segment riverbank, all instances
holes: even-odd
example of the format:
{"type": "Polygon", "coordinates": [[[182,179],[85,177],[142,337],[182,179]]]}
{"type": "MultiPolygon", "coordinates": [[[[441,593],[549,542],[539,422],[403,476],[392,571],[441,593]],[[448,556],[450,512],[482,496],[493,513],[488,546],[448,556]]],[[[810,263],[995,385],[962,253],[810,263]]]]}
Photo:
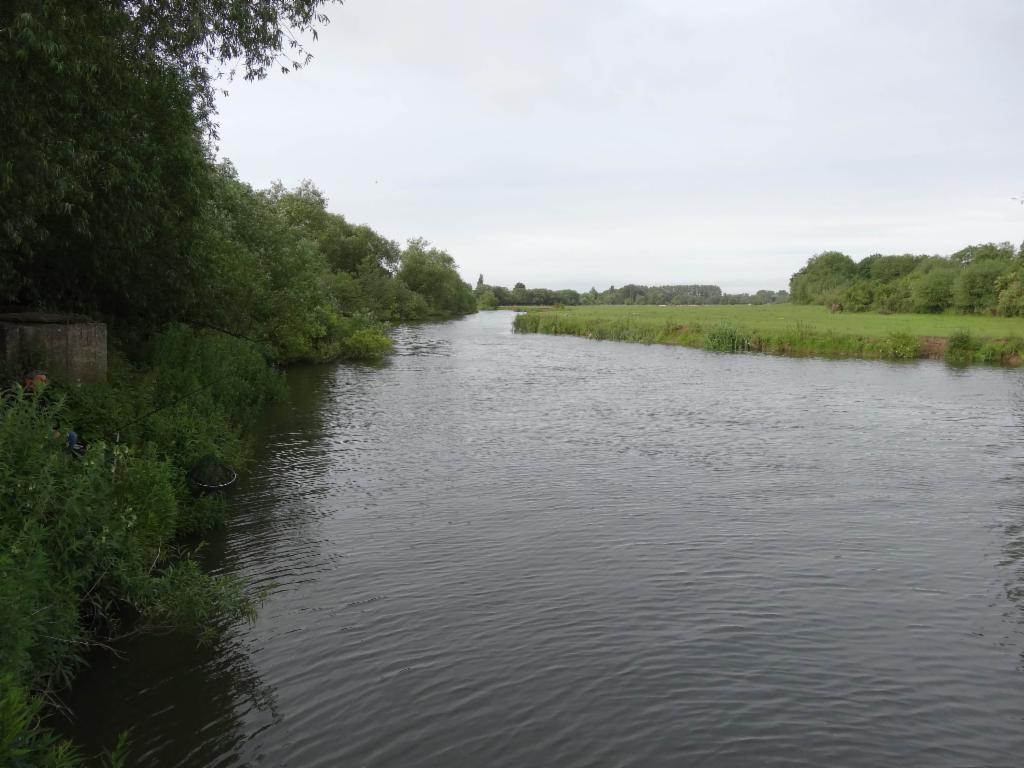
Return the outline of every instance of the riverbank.
{"type": "Polygon", "coordinates": [[[47,729],[48,716],[55,712],[90,649],[115,643],[127,633],[172,628],[194,634],[200,641],[215,637],[220,627],[254,616],[255,601],[239,578],[206,575],[194,554],[200,537],[225,519],[229,506],[221,495],[199,495],[189,490],[188,471],[204,460],[240,468],[251,454],[247,434],[268,402],[284,394],[283,375],[251,344],[223,334],[172,326],[155,335],[130,359],[112,345],[108,383],[74,386],[58,380],[29,392],[16,385],[0,393],[0,734],[0,764],[17,757],[15,764],[67,766],[79,764],[79,751],[47,729]],[[70,452],[65,439],[74,430],[86,450],[70,452]]]}
{"type": "Polygon", "coordinates": [[[944,359],[956,364],[980,363],[1019,366],[1024,358],[1024,319],[1014,318],[944,314],[931,315],[862,313],[830,313],[825,307],[779,304],[758,306],[597,306],[531,310],[516,317],[513,325],[517,332],[573,335],[592,339],[676,345],[726,352],[757,352],[777,355],[877,359],[944,359]]]}

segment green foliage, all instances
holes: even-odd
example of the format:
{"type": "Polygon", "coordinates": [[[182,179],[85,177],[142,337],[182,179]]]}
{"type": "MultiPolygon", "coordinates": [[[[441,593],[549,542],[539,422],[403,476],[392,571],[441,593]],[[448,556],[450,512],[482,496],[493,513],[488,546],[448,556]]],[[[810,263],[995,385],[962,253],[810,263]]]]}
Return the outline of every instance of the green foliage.
{"type": "MultiPolygon", "coordinates": [[[[68,685],[85,649],[128,619],[207,631],[223,622],[252,615],[237,581],[207,576],[174,541],[216,525],[228,513],[224,498],[190,496],[185,481],[187,468],[205,456],[239,467],[249,453],[243,436],[267,400],[281,393],[282,377],[270,364],[337,359],[380,361],[391,349],[385,321],[474,312],[476,301],[447,254],[414,240],[403,254],[397,244],[328,210],[325,196],[310,182],[258,192],[239,180],[231,166],[210,163],[213,97],[218,68],[240,66],[247,78],[263,78],[275,65],[294,70],[309,60],[298,41],[324,19],[320,0],[171,0],[155,3],[13,0],[0,8],[0,96],[6,121],[0,135],[0,303],[101,314],[132,354],[112,353],[109,386],[0,393],[0,765],[67,765],[72,751],[39,727],[38,695],[68,685]],[[90,446],[82,458],[69,455],[59,437],[73,426],[90,446]]],[[[124,764],[117,752],[107,763],[124,764]]]]}
{"type": "Polygon", "coordinates": [[[837,302],[844,311],[868,311],[873,307],[875,302],[874,285],[866,280],[859,280],[839,293],[837,297],[837,302]]]}
{"type": "Polygon", "coordinates": [[[1010,262],[988,258],[976,258],[963,268],[957,276],[953,286],[953,305],[957,310],[967,313],[978,313],[990,310],[994,311],[997,305],[997,280],[1010,270],[1010,262]]]}
{"type": "Polygon", "coordinates": [[[384,338],[367,343],[379,320],[397,319],[421,312],[427,301],[393,279],[400,251],[395,243],[326,211],[326,199],[309,181],[290,191],[279,184],[261,194],[239,181],[230,165],[211,167],[203,132],[209,130],[213,63],[242,64],[248,77],[262,77],[274,61],[301,64],[291,36],[325,20],[316,11],[321,2],[282,0],[86,4],[40,0],[16,0],[0,13],[0,94],[11,129],[0,133],[0,302],[104,315],[143,335],[169,321],[185,321],[251,340],[274,361],[324,360],[365,351],[377,359],[384,338]],[[344,343],[344,332],[362,331],[360,342],[344,343]]]}
{"type": "Polygon", "coordinates": [[[819,304],[846,311],[863,311],[937,313],[953,309],[963,313],[1020,314],[1024,306],[1024,289],[1010,277],[1018,264],[1012,244],[987,244],[966,247],[948,258],[907,255],[885,256],[875,253],[855,265],[847,256],[832,252],[813,257],[791,280],[794,303],[819,304]]]}
{"type": "Polygon", "coordinates": [[[728,325],[721,325],[710,330],[705,334],[703,347],[709,350],[727,352],[736,352],[747,351],[750,347],[750,343],[746,335],[736,328],[728,325]]]}
{"type": "Polygon", "coordinates": [[[831,251],[813,256],[803,268],[793,275],[790,281],[790,293],[793,301],[800,304],[821,303],[827,294],[834,294],[844,289],[853,281],[857,274],[857,266],[850,257],[839,252],[831,251]]]}
{"type": "Polygon", "coordinates": [[[208,276],[188,316],[191,323],[252,341],[265,356],[279,362],[318,361],[337,359],[377,361],[391,348],[380,319],[399,318],[426,305],[424,300],[399,281],[390,272],[397,259],[397,246],[365,227],[350,227],[343,217],[326,211],[326,198],[308,181],[290,192],[279,185],[261,194],[239,180],[230,166],[224,164],[214,171],[214,195],[206,215],[201,247],[209,261],[208,276]],[[358,264],[338,258],[338,248],[354,248],[352,242],[361,243],[358,264]]]}
{"type": "Polygon", "coordinates": [[[490,287],[486,288],[477,295],[477,307],[481,310],[494,310],[498,308],[499,302],[495,293],[490,287]]]}
{"type": "Polygon", "coordinates": [[[200,248],[208,260],[206,276],[187,317],[194,323],[254,341],[269,358],[282,361],[316,359],[329,356],[339,315],[332,289],[332,274],[314,243],[279,215],[265,198],[240,181],[229,166],[221,166],[213,175],[215,193],[206,214],[200,248]]]}
{"type": "Polygon", "coordinates": [[[886,256],[879,254],[874,254],[857,263],[858,276],[873,283],[888,283],[912,273],[924,257],[912,255],[886,256]]]}
{"type": "MultiPolygon", "coordinates": [[[[174,544],[177,535],[200,532],[223,519],[226,509],[224,499],[190,496],[183,481],[186,470],[198,457],[211,453],[231,463],[241,462],[246,454],[242,434],[259,413],[265,401],[281,392],[281,375],[269,367],[253,345],[228,336],[176,326],[153,338],[144,357],[134,365],[114,354],[111,385],[61,390],[55,386],[30,395],[18,389],[0,398],[0,672],[24,697],[27,691],[49,691],[67,686],[93,638],[116,634],[124,620],[190,629],[205,636],[227,621],[251,617],[252,606],[236,580],[204,575],[189,552],[174,544]],[[72,426],[90,445],[82,459],[67,453],[62,436],[72,426]]],[[[0,730],[13,729],[41,755],[56,750],[44,731],[5,719],[14,716],[0,711],[0,730]]]]}
{"type": "Polygon", "coordinates": [[[894,331],[880,344],[880,356],[892,359],[918,359],[921,355],[921,343],[919,338],[904,332],[894,331]]]}
{"type": "Polygon", "coordinates": [[[210,128],[216,64],[242,63],[247,77],[263,77],[274,63],[290,69],[306,61],[301,46],[292,47],[303,31],[326,21],[313,0],[258,0],[242,3],[225,0],[171,0],[159,3],[63,2],[56,0],[10,0],[0,11],[0,101],[4,105],[5,125],[0,138],[0,303],[43,305],[151,321],[172,318],[205,277],[197,227],[206,196],[207,154],[202,133],[210,128]]]}
{"type": "MultiPolygon", "coordinates": [[[[726,294],[716,285],[671,285],[651,286],[630,284],[619,288],[612,286],[600,293],[594,288],[582,294],[572,289],[554,290],[543,288],[528,288],[522,283],[518,283],[511,289],[483,284],[481,275],[475,293],[479,300],[486,292],[493,293],[498,306],[508,306],[649,305],[685,305],[750,304],[757,305],[783,303],[789,300],[789,294],[785,291],[758,290],[755,294],[726,294]]],[[[481,309],[488,308],[483,305],[478,305],[481,309]]]]}
{"type": "Polygon", "coordinates": [[[341,359],[369,362],[381,362],[387,354],[392,351],[393,347],[389,338],[378,331],[370,328],[362,328],[346,335],[340,343],[339,354],[341,359]]]}
{"type": "Polygon", "coordinates": [[[402,254],[397,278],[408,288],[424,298],[429,315],[445,317],[473,313],[477,308],[472,288],[459,277],[453,258],[444,251],[431,247],[424,239],[412,239],[402,254]]]}
{"type": "Polygon", "coordinates": [[[996,280],[997,300],[997,313],[1004,316],[1015,317],[1024,316],[1024,275],[1019,267],[1011,272],[1002,275],[996,280]]]}
{"type": "Polygon", "coordinates": [[[976,353],[981,349],[982,343],[967,330],[960,329],[950,334],[947,340],[945,355],[947,361],[956,364],[966,364],[974,361],[976,353]]]}
{"type": "Polygon", "coordinates": [[[901,277],[890,282],[873,285],[874,301],[873,309],[881,313],[887,314],[896,313],[907,313],[912,312],[911,287],[911,281],[909,277],[901,277]]]}
{"type": "Polygon", "coordinates": [[[263,194],[273,205],[289,225],[298,229],[306,236],[315,241],[333,271],[355,274],[368,262],[390,272],[397,267],[400,255],[398,244],[381,236],[366,225],[354,226],[348,223],[343,216],[327,212],[327,198],[311,181],[305,180],[293,190],[288,190],[279,181],[263,194]]]}
{"type": "Polygon", "coordinates": [[[997,243],[990,243],[968,246],[951,255],[950,260],[959,265],[966,266],[978,262],[990,260],[999,261],[1008,261],[1014,258],[1015,252],[1014,246],[1010,242],[997,243]]]}
{"type": "Polygon", "coordinates": [[[16,768],[69,768],[83,764],[80,755],[69,743],[58,738],[50,731],[41,726],[41,700],[27,696],[26,690],[13,679],[0,672],[0,765],[16,768]]]}
{"type": "Polygon", "coordinates": [[[12,0],[0,9],[0,101],[4,105],[5,125],[0,137],[0,303],[43,304],[69,310],[99,311],[154,318],[168,317],[198,279],[192,251],[196,217],[201,207],[206,160],[195,109],[196,89],[161,62],[153,49],[128,43],[133,33],[132,20],[118,4],[72,3],[49,0],[12,0]]]}
{"type": "Polygon", "coordinates": [[[944,347],[942,340],[950,336],[950,362],[989,362],[1015,366],[1024,362],[1024,341],[1020,337],[1019,321],[996,317],[943,315],[885,315],[873,313],[832,313],[821,307],[788,304],[734,307],[579,307],[556,310],[540,309],[518,314],[513,322],[516,331],[575,335],[595,339],[671,344],[721,351],[744,351],[803,356],[898,359],[906,360],[932,356],[944,347]]]}
{"type": "Polygon", "coordinates": [[[150,340],[142,358],[132,365],[119,355],[113,355],[110,385],[69,389],[66,418],[86,440],[115,440],[149,450],[177,467],[186,468],[208,454],[235,466],[242,462],[246,453],[241,436],[252,426],[267,401],[281,396],[285,390],[282,374],[269,366],[255,345],[218,332],[200,331],[180,325],[170,327],[150,340]]]}
{"type": "Polygon", "coordinates": [[[915,275],[910,287],[910,306],[912,311],[926,313],[942,312],[952,305],[953,297],[953,288],[958,272],[956,268],[944,261],[924,262],[915,275]]]}

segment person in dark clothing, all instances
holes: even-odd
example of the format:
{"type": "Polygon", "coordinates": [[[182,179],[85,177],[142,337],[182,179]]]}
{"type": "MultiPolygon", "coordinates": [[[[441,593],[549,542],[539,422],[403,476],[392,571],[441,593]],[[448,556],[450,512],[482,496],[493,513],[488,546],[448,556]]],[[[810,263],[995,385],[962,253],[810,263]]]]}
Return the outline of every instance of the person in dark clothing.
{"type": "Polygon", "coordinates": [[[67,447],[70,452],[77,456],[81,456],[85,453],[86,447],[85,442],[81,439],[73,427],[69,431],[67,437],[67,447]]]}

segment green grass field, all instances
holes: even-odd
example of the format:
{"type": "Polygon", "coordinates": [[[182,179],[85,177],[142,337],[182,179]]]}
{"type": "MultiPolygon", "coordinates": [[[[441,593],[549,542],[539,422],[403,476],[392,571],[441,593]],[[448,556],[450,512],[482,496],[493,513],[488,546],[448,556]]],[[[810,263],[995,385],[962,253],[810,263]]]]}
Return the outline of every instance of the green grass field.
{"type": "Polygon", "coordinates": [[[515,326],[518,331],[576,335],[596,339],[675,344],[721,351],[751,351],[777,354],[900,359],[942,356],[954,363],[991,363],[1018,366],[1024,353],[1024,319],[965,315],[912,315],[865,313],[830,313],[825,307],[783,304],[756,306],[597,306],[536,309],[517,316],[515,326]]]}

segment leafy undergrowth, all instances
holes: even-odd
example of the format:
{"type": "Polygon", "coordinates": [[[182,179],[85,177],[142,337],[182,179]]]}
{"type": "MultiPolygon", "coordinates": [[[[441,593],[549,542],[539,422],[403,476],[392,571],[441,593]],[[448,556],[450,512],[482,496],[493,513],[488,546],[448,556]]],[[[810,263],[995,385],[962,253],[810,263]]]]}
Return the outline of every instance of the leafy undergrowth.
{"type": "Polygon", "coordinates": [[[173,327],[153,338],[143,359],[134,364],[114,355],[109,385],[66,388],[57,383],[30,393],[16,387],[0,394],[0,765],[74,765],[80,755],[44,727],[45,703],[57,700],[96,643],[108,643],[125,632],[170,627],[194,632],[199,640],[208,639],[225,626],[254,616],[254,604],[237,578],[206,575],[182,540],[222,522],[228,505],[220,496],[195,496],[187,490],[186,470],[205,456],[238,467],[249,453],[243,436],[268,400],[283,392],[283,379],[250,344],[226,336],[173,327]],[[67,450],[65,435],[72,428],[84,439],[88,449],[80,457],[67,450]]]}

